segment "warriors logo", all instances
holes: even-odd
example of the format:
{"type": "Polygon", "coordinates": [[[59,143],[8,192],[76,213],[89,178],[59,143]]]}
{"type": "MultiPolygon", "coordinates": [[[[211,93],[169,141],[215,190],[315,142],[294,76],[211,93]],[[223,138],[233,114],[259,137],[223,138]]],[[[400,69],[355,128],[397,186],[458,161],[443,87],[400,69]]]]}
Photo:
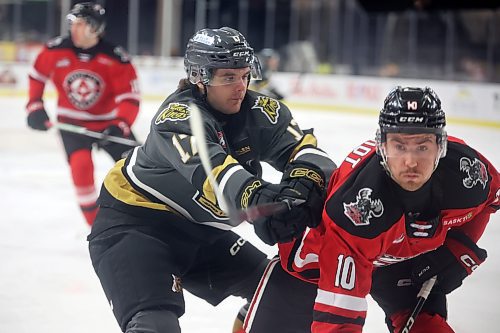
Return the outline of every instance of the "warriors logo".
{"type": "Polygon", "coordinates": [[[488,176],[486,167],[481,161],[476,158],[472,161],[466,157],[462,157],[460,160],[460,170],[466,172],[468,176],[463,179],[463,185],[467,188],[471,188],[477,184],[478,182],[482,184],[484,190],[488,181],[488,176]]]}
{"type": "Polygon", "coordinates": [[[359,191],[356,197],[356,202],[348,203],[350,204],[343,203],[344,207],[344,213],[356,226],[369,225],[371,217],[379,217],[383,214],[384,208],[382,203],[380,199],[372,200],[370,196],[373,190],[369,188],[364,188],[359,191]]]}
{"type": "Polygon", "coordinates": [[[186,120],[190,117],[190,113],[189,108],[187,105],[179,103],[170,103],[167,107],[162,110],[155,120],[155,124],[158,125],[167,121],[179,121],[186,120]]]}
{"type": "Polygon", "coordinates": [[[278,120],[279,116],[280,105],[278,101],[269,97],[265,96],[259,96],[257,100],[255,101],[255,105],[251,108],[254,109],[260,109],[261,112],[264,113],[269,120],[272,124],[276,124],[278,120]]]}
{"type": "Polygon", "coordinates": [[[66,76],[64,80],[63,87],[70,102],[77,108],[81,110],[86,110],[92,107],[98,100],[104,90],[104,81],[95,73],[88,71],[78,70],[80,71],[73,71],[66,76]]]}

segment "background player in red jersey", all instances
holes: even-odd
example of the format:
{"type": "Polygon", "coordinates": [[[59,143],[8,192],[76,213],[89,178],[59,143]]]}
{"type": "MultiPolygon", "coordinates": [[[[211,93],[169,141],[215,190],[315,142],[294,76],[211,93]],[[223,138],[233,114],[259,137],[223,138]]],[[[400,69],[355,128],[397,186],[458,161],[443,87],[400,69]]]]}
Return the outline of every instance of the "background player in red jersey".
{"type": "Polygon", "coordinates": [[[244,324],[246,332],[361,332],[364,324],[367,310],[366,296],[370,293],[386,314],[386,322],[390,332],[400,333],[415,303],[421,285],[433,276],[437,276],[437,282],[412,328],[411,333],[449,333],[454,331],[446,321],[447,315],[446,295],[462,285],[462,281],[476,269],[487,257],[486,251],[478,246],[477,242],[483,233],[491,215],[500,208],[500,175],[493,165],[483,156],[460,139],[446,136],[445,128],[445,115],[438,97],[430,88],[406,88],[398,87],[389,94],[380,113],[378,130],[375,141],[369,140],[352,151],[332,176],[321,224],[317,228],[305,230],[302,238],[280,245],[281,267],[276,259],[268,267],[254,297],[244,324]],[[295,280],[283,270],[299,278],[295,280]]]}
{"type": "MultiPolygon", "coordinates": [[[[109,135],[135,139],[131,129],[139,110],[140,98],[135,70],[128,56],[122,48],[107,42],[102,37],[105,27],[105,10],[98,4],[87,2],[74,5],[67,17],[70,24],[70,36],[56,38],[49,41],[37,57],[29,77],[29,101],[26,108],[28,126],[36,130],[47,131],[51,124],[44,106],[43,97],[46,82],[51,79],[58,93],[56,116],[58,122],[82,126],[90,130],[103,132],[109,135]]],[[[95,139],[78,134],[60,131],[80,207],[89,226],[93,223],[97,210],[96,200],[97,194],[94,183],[94,169],[91,153],[92,147],[96,145],[104,150],[116,161],[131,148],[124,145],[95,139]]]]}

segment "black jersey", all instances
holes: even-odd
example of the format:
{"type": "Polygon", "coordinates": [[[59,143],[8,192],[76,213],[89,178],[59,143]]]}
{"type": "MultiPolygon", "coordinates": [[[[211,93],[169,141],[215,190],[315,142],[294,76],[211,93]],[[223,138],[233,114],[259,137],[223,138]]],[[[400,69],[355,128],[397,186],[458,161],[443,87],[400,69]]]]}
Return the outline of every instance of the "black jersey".
{"type": "Polygon", "coordinates": [[[247,91],[239,112],[232,115],[225,115],[211,108],[198,93],[195,87],[176,91],[165,100],[152,120],[149,134],[144,144],[134,149],[126,159],[118,162],[105,179],[100,201],[101,206],[109,206],[125,211],[131,212],[138,210],[158,216],[164,213],[169,215],[173,213],[186,219],[185,223],[202,225],[227,230],[232,227],[228,217],[221,209],[201,163],[189,124],[190,104],[195,102],[202,113],[206,135],[206,140],[213,169],[212,173],[216,178],[226,199],[240,207],[244,207],[242,195],[245,191],[244,185],[250,181],[261,176],[260,161],[267,162],[279,171],[283,171],[287,164],[295,160],[307,161],[320,167],[328,177],[336,166],[326,154],[317,147],[317,141],[311,130],[303,132],[295,121],[286,105],[274,99],[252,91],[247,91]]]}

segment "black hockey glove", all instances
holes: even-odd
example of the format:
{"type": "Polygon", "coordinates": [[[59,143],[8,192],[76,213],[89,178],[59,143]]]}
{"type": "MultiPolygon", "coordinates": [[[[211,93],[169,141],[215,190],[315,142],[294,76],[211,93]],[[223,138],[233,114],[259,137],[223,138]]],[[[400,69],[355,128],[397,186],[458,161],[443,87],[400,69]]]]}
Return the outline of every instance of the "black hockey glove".
{"type": "Polygon", "coordinates": [[[444,245],[433,251],[421,255],[415,259],[415,263],[412,272],[412,282],[418,286],[433,276],[437,274],[437,281],[436,288],[438,288],[446,294],[448,294],[462,285],[462,281],[476,269],[487,257],[487,251],[477,246],[474,242],[461,232],[453,231],[449,231],[444,245]]]}
{"type": "Polygon", "coordinates": [[[305,198],[300,193],[285,185],[272,184],[258,180],[253,182],[247,188],[254,188],[249,198],[248,206],[252,206],[285,201],[288,203],[290,208],[270,216],[258,218],[252,221],[255,232],[260,239],[267,244],[273,245],[279,242],[288,242],[301,235],[307,225],[303,222],[308,219],[308,210],[304,204],[294,205],[293,202],[298,199],[302,202],[305,198]]]}
{"type": "Polygon", "coordinates": [[[27,123],[30,128],[37,130],[43,131],[47,131],[50,125],[50,121],[48,116],[41,101],[35,101],[37,102],[32,102],[28,104],[27,109],[28,114],[27,119],[27,123]]]}
{"type": "Polygon", "coordinates": [[[307,211],[307,217],[304,223],[309,227],[315,227],[320,223],[326,196],[325,187],[325,177],[323,171],[315,165],[311,163],[303,161],[294,161],[288,165],[282,177],[281,184],[290,186],[301,194],[305,198],[306,202],[304,205],[303,210],[307,211]]]}
{"type": "MultiPolygon", "coordinates": [[[[132,133],[130,127],[125,121],[121,120],[117,120],[114,122],[105,129],[102,133],[109,136],[119,137],[126,138],[130,138],[132,133]]],[[[99,146],[104,146],[110,143],[106,138],[103,139],[99,141],[99,146]]]]}

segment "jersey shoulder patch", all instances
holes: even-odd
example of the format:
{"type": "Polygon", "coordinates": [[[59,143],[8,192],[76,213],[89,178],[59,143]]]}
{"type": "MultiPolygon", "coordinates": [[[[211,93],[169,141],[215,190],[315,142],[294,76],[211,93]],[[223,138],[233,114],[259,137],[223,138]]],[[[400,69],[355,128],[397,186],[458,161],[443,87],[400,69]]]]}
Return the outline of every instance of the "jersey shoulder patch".
{"type": "Polygon", "coordinates": [[[277,100],[268,96],[264,95],[251,91],[247,91],[247,93],[253,102],[250,107],[252,112],[255,111],[259,112],[265,116],[265,117],[271,124],[276,125],[278,122],[281,115],[283,111],[283,105],[277,100]]]}
{"type": "Polygon", "coordinates": [[[167,121],[175,122],[180,121],[188,120],[190,117],[190,110],[188,105],[184,103],[171,102],[164,106],[155,118],[155,125],[159,125],[167,121]]]}
{"type": "Polygon", "coordinates": [[[478,206],[487,199],[489,191],[490,181],[491,181],[487,163],[481,159],[479,155],[475,150],[463,143],[450,141],[448,145],[447,155],[441,160],[435,173],[440,177],[444,188],[444,193],[449,194],[444,196],[444,208],[448,209],[453,208],[462,208],[478,206]]]}
{"type": "Polygon", "coordinates": [[[129,54],[128,53],[122,46],[111,43],[104,40],[101,41],[100,49],[99,51],[112,58],[117,60],[122,63],[130,63],[131,59],[129,54]]]}
{"type": "Polygon", "coordinates": [[[70,48],[73,46],[69,37],[59,36],[48,40],[45,46],[49,49],[53,49],[70,48]]]}

